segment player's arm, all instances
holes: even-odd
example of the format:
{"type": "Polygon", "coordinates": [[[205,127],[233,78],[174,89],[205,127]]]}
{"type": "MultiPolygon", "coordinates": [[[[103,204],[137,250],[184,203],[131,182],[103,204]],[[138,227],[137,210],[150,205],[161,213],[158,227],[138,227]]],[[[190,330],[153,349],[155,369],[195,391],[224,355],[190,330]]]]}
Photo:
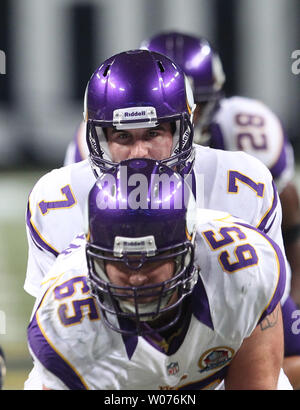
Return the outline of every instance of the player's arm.
{"type": "Polygon", "coordinates": [[[251,336],[244,340],[239,350],[232,361],[225,379],[225,386],[226,390],[276,390],[280,371],[283,361],[284,347],[281,308],[279,303],[276,308],[257,325],[251,336]]]}
{"type": "Polygon", "coordinates": [[[291,295],[296,303],[300,304],[300,203],[297,190],[294,184],[291,181],[283,190],[280,195],[280,197],[282,208],[282,229],[287,258],[290,264],[292,272],[291,295]]]}
{"type": "Polygon", "coordinates": [[[32,296],[36,298],[39,292],[40,285],[45,275],[48,271],[54,262],[56,258],[52,253],[48,252],[41,247],[38,246],[28,229],[26,227],[27,238],[28,252],[27,269],[26,276],[24,284],[24,290],[32,296]]]}
{"type": "Polygon", "coordinates": [[[39,363],[35,361],[34,366],[36,370],[37,377],[39,378],[38,386],[34,387],[38,390],[69,390],[69,388],[63,383],[61,379],[60,379],[52,373],[50,372],[43,366],[39,363]]]}

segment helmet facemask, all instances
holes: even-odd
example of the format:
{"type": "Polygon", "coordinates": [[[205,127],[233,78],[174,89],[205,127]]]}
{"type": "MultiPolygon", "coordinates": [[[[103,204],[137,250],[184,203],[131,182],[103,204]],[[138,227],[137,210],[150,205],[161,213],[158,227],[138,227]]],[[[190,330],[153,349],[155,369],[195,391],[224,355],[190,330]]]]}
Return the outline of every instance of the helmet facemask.
{"type": "Polygon", "coordinates": [[[167,329],[175,324],[179,319],[183,300],[191,293],[198,278],[198,272],[194,267],[194,246],[197,218],[197,205],[187,179],[165,165],[150,159],[142,158],[121,161],[111,174],[102,173],[89,194],[85,232],[87,236],[86,252],[88,267],[88,276],[91,289],[98,300],[103,319],[107,326],[120,333],[139,335],[167,329]]]}
{"type": "MultiPolygon", "coordinates": [[[[191,170],[194,160],[194,150],[192,145],[194,132],[193,126],[189,117],[185,112],[183,115],[166,118],[161,121],[153,123],[132,123],[127,125],[127,129],[152,128],[157,127],[160,123],[169,122],[175,124],[174,128],[172,152],[170,157],[160,160],[161,163],[168,166],[181,174],[188,174],[191,170]]],[[[109,149],[106,130],[108,125],[102,122],[93,120],[89,120],[87,123],[87,143],[89,148],[91,165],[97,178],[99,176],[99,172],[112,172],[118,164],[111,159],[111,155],[109,149]]],[[[126,129],[122,126],[121,128],[117,126],[113,125],[116,129],[126,129]]]]}
{"type": "MultiPolygon", "coordinates": [[[[120,333],[128,334],[132,332],[139,335],[168,329],[177,322],[181,314],[182,301],[191,293],[197,280],[197,272],[193,265],[194,257],[194,245],[188,241],[170,249],[162,249],[153,256],[147,256],[147,251],[139,254],[130,252],[123,252],[121,256],[116,256],[107,250],[88,244],[86,250],[89,272],[89,280],[91,288],[99,303],[103,318],[107,326],[120,333]],[[106,262],[116,262],[125,269],[136,270],[141,269],[146,263],[162,262],[169,260],[174,260],[174,275],[169,279],[154,285],[138,286],[119,286],[112,284],[106,274],[105,268],[106,262]],[[171,314],[171,319],[164,325],[154,329],[150,327],[157,319],[166,314],[171,314]],[[123,318],[134,322],[133,331],[121,328],[120,322],[123,318]]],[[[134,238],[135,243],[144,242],[144,238],[134,238]]],[[[118,237],[118,242],[123,239],[118,237]]]]}
{"type": "Polygon", "coordinates": [[[117,164],[111,156],[105,130],[109,127],[119,130],[142,129],[149,129],[157,127],[160,123],[176,123],[176,131],[174,135],[173,151],[165,158],[152,158],[185,175],[190,172],[194,161],[193,152],[193,112],[195,108],[192,89],[183,71],[172,60],[161,54],[144,50],[130,50],[116,55],[105,61],[93,74],[87,86],[84,101],[84,118],[87,124],[87,143],[90,153],[90,159],[95,175],[99,176],[100,172],[113,172],[117,164]]]}

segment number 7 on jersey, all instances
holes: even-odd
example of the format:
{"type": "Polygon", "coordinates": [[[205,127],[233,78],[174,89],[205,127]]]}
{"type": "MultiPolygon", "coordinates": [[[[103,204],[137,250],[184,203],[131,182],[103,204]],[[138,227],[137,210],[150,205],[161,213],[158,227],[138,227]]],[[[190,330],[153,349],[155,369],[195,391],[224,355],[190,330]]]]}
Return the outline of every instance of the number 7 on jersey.
{"type": "Polygon", "coordinates": [[[255,191],[257,196],[262,197],[263,198],[265,185],[262,183],[253,181],[252,179],[241,173],[237,171],[232,170],[228,170],[228,192],[231,193],[238,193],[239,191],[239,187],[237,184],[237,180],[246,185],[250,188],[255,191]]]}
{"type": "Polygon", "coordinates": [[[39,202],[39,207],[41,212],[43,216],[47,214],[48,214],[49,211],[56,209],[62,209],[69,208],[75,205],[76,204],[76,200],[74,195],[71,189],[70,185],[67,185],[62,188],[61,187],[61,192],[63,195],[65,199],[54,201],[47,201],[47,202],[43,200],[39,202]]]}

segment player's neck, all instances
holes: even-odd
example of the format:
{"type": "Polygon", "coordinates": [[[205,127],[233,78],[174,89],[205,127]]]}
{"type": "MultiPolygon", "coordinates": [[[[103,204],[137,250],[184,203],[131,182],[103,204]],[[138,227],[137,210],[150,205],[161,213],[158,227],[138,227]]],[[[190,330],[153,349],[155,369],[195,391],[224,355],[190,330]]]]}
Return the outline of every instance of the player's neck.
{"type": "MultiPolygon", "coordinates": [[[[189,308],[191,304],[188,297],[182,304],[180,316],[177,322],[172,326],[164,331],[154,332],[149,336],[145,337],[162,349],[166,353],[168,353],[173,344],[174,341],[182,341],[190,322],[191,317],[191,313],[189,308]]],[[[169,322],[167,321],[171,321],[178,312],[171,311],[154,322],[151,322],[150,326],[155,330],[163,326],[161,325],[169,322]],[[172,313],[172,315],[169,314],[172,313]]]]}

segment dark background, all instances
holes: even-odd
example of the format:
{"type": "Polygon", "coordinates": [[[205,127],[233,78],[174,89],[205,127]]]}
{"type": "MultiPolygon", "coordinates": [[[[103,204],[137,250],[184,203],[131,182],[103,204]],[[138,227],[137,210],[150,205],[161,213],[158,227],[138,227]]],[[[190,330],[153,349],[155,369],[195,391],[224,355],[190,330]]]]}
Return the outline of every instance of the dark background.
{"type": "Polygon", "coordinates": [[[291,70],[293,50],[300,49],[300,0],[91,0],[0,0],[0,49],[6,53],[6,75],[0,75],[0,169],[32,167],[53,168],[62,164],[65,149],[82,117],[84,89],[91,74],[102,61],[115,53],[128,49],[138,48],[142,40],[160,31],[174,29],[197,35],[206,35],[220,53],[227,79],[225,89],[228,95],[242,95],[260,99],[272,108],[282,121],[295,148],[296,156],[300,151],[299,120],[300,98],[300,75],[294,75],[291,70]]]}

